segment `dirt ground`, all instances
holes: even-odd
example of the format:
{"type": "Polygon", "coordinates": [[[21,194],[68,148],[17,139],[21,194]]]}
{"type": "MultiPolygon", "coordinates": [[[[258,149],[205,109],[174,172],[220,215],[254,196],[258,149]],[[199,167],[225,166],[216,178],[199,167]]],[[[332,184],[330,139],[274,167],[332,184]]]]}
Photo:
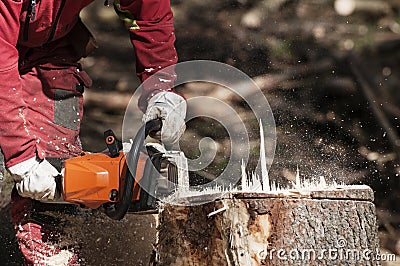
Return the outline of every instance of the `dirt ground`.
{"type": "MultiPolygon", "coordinates": [[[[274,161],[270,170],[270,178],[284,185],[293,181],[298,167],[303,180],[324,177],[329,181],[350,184],[368,184],[374,189],[382,247],[392,254],[400,251],[394,243],[400,239],[400,164],[399,140],[400,94],[398,87],[400,79],[400,3],[390,0],[370,1],[355,6],[354,12],[347,16],[339,15],[342,11],[334,0],[282,0],[264,1],[260,0],[188,1],[173,0],[177,38],[176,45],[180,61],[207,59],[229,64],[243,71],[255,80],[266,96],[274,114],[277,133],[277,144],[274,161]]],[[[102,7],[102,2],[95,2],[82,16],[97,38],[100,48],[81,62],[94,80],[93,87],[86,91],[85,108],[81,139],[85,148],[91,151],[104,150],[103,132],[110,127],[120,136],[125,108],[134,90],[139,84],[134,74],[134,56],[127,33],[111,8],[102,7]]],[[[121,222],[109,221],[97,212],[84,214],[77,218],[82,233],[80,240],[85,247],[86,265],[146,265],[155,237],[155,217],[129,215],[121,222]]],[[[200,119],[189,123],[180,147],[190,159],[199,155],[196,140],[212,136],[220,146],[214,162],[205,172],[216,175],[227,162],[226,137],[215,130],[210,130],[212,121],[200,119]]],[[[21,259],[12,237],[12,227],[7,221],[7,207],[1,213],[0,225],[2,244],[0,259],[8,265],[21,265],[21,259]]],[[[215,95],[214,85],[188,84],[177,88],[188,97],[199,95],[215,95]]],[[[224,99],[245,115],[249,110],[239,98],[224,99]]],[[[258,158],[255,152],[250,159],[248,170],[252,171],[258,158]]],[[[245,123],[254,124],[251,119],[245,123]]],[[[253,141],[259,143],[255,136],[253,141]]]]}

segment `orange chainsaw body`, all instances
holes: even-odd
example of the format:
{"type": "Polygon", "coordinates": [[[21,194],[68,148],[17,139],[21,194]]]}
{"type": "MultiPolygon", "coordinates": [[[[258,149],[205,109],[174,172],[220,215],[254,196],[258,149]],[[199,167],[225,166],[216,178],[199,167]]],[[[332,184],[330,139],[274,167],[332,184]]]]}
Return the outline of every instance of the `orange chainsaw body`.
{"type": "MultiPolygon", "coordinates": [[[[63,194],[64,200],[71,203],[78,204],[83,207],[96,209],[106,203],[117,202],[122,191],[127,169],[125,154],[121,151],[117,157],[111,157],[105,153],[84,153],[80,156],[64,160],[63,194]]],[[[145,165],[147,157],[145,154],[141,153],[139,157],[138,166],[136,172],[136,177],[134,185],[132,201],[136,201],[140,199],[140,187],[138,183],[143,175],[145,165]]]]}

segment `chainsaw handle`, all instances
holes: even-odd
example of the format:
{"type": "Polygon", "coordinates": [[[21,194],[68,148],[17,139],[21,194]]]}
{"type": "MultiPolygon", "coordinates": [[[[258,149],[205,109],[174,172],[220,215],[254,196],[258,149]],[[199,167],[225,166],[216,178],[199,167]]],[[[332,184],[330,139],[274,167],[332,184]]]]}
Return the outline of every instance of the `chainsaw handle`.
{"type": "Polygon", "coordinates": [[[160,119],[155,119],[148,121],[145,125],[145,138],[151,133],[153,133],[161,130],[162,126],[162,120],[160,119]]]}
{"type": "Polygon", "coordinates": [[[142,125],[134,139],[131,148],[127,157],[127,163],[128,167],[127,171],[124,185],[123,192],[120,202],[106,205],[105,208],[105,214],[111,218],[117,220],[121,220],[125,215],[128,211],[132,201],[133,194],[133,190],[136,177],[136,173],[140,152],[145,140],[149,133],[161,130],[162,124],[161,118],[148,121],[145,125],[142,125]]]}

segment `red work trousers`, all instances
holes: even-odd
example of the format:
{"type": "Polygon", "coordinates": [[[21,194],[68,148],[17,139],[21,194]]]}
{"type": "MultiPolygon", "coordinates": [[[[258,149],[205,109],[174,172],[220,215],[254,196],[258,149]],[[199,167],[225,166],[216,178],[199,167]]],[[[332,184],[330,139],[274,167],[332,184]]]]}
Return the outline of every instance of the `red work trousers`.
{"type": "Polygon", "coordinates": [[[20,250],[25,259],[24,265],[46,266],[55,265],[80,265],[76,249],[76,245],[71,245],[71,241],[64,243],[63,238],[64,234],[62,222],[51,215],[56,213],[56,211],[47,210],[43,203],[19,196],[14,188],[11,197],[11,205],[12,203],[11,213],[12,221],[15,227],[16,235],[20,250]]]}
{"type": "MultiPolygon", "coordinates": [[[[67,158],[78,154],[83,150],[79,139],[80,123],[83,113],[83,88],[91,85],[90,79],[77,62],[79,60],[70,46],[66,42],[60,41],[46,47],[23,49],[21,53],[23,60],[20,64],[20,72],[24,99],[28,109],[26,115],[30,133],[36,140],[36,146],[37,156],[41,158],[67,158]]],[[[33,218],[35,210],[32,206],[39,203],[30,199],[21,197],[13,190],[11,215],[16,231],[16,235],[20,249],[25,258],[27,265],[78,265],[77,255],[66,247],[58,245],[57,238],[61,233],[56,231],[57,225],[48,226],[46,220],[39,222],[33,218]]]]}

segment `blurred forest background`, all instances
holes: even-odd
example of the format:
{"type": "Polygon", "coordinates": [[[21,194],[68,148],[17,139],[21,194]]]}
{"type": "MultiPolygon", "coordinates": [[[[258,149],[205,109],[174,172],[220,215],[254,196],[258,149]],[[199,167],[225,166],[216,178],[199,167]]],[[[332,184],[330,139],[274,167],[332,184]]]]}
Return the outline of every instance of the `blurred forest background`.
{"type": "MultiPolygon", "coordinates": [[[[380,234],[381,246],[386,252],[400,254],[400,98],[400,1],[394,0],[172,0],[171,4],[175,15],[176,45],[180,61],[199,59],[214,60],[232,65],[252,77],[263,91],[273,111],[277,128],[277,144],[275,156],[270,172],[270,178],[283,183],[294,180],[298,166],[302,179],[325,177],[329,181],[350,184],[367,184],[374,188],[380,234]]],[[[95,1],[81,16],[95,35],[100,46],[92,55],[81,62],[94,81],[94,86],[85,92],[85,115],[82,127],[82,141],[85,149],[92,151],[104,150],[103,132],[110,127],[120,136],[124,112],[134,89],[140,84],[135,76],[134,55],[126,30],[111,8],[104,7],[101,1],[95,1]]],[[[212,138],[220,144],[215,161],[204,174],[217,174],[223,167],[229,154],[225,137],[206,126],[210,121],[199,119],[190,123],[181,142],[181,148],[191,159],[199,155],[195,141],[207,136],[212,138]]],[[[185,96],[206,95],[216,95],[215,86],[202,84],[187,84],[178,88],[185,96]]],[[[128,252],[121,255],[116,247],[113,256],[120,258],[97,265],[124,265],[133,255],[128,252]]],[[[250,111],[237,97],[218,95],[244,113],[250,111]]],[[[106,226],[117,235],[124,232],[123,226],[114,223],[106,226]]],[[[126,225],[134,218],[128,218],[126,225]]]]}

